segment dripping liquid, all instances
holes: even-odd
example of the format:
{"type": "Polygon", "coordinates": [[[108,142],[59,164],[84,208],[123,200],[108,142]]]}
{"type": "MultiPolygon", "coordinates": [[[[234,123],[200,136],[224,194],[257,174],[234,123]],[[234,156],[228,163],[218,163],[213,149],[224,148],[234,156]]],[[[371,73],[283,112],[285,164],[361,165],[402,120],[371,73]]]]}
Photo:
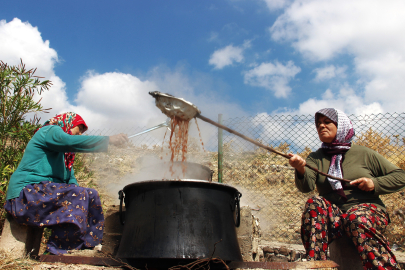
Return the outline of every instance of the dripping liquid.
{"type": "Polygon", "coordinates": [[[194,117],[195,121],[199,134],[200,141],[202,145],[203,151],[206,152],[204,146],[204,144],[202,140],[201,132],[199,128],[198,123],[196,117],[195,119],[194,117]]]}
{"type": "Polygon", "coordinates": [[[188,140],[189,120],[183,120],[175,116],[171,118],[171,132],[169,142],[169,147],[171,152],[170,163],[171,161],[170,167],[170,171],[172,178],[174,175],[173,166],[175,158],[178,162],[181,155],[182,172],[184,177],[186,170],[186,162],[185,164],[186,159],[188,140]]]}

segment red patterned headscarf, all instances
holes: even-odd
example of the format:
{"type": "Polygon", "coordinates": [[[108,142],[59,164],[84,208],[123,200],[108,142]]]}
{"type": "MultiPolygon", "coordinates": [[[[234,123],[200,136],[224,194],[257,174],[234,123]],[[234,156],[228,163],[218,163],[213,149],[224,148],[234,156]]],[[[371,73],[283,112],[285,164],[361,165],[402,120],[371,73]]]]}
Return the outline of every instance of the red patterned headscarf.
{"type": "MultiPolygon", "coordinates": [[[[63,114],[57,115],[54,117],[48,120],[44,123],[42,127],[50,125],[56,125],[61,127],[66,134],[72,135],[71,129],[81,124],[84,126],[84,133],[88,128],[88,127],[84,120],[83,120],[81,116],[73,112],[68,112],[63,114]]],[[[70,171],[73,165],[75,157],[75,153],[71,152],[66,152],[65,155],[65,165],[70,171]]]]}
{"type": "MultiPolygon", "coordinates": [[[[322,143],[321,149],[326,153],[331,155],[331,163],[327,174],[341,178],[343,177],[342,165],[345,153],[351,148],[352,140],[355,135],[355,132],[352,124],[350,120],[345,113],[339,110],[332,108],[326,108],[318,111],[315,115],[315,125],[320,114],[327,117],[335,123],[337,127],[337,133],[335,139],[330,143],[322,143]]],[[[335,192],[342,196],[344,200],[348,200],[347,199],[343,191],[342,183],[338,180],[327,178],[327,179],[335,192]]]]}

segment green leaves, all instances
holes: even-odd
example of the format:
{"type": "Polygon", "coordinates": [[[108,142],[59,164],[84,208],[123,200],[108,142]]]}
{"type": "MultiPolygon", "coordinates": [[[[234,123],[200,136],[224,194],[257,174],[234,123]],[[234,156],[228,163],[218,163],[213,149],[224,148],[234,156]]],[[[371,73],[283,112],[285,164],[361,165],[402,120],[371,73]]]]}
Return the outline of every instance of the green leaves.
{"type": "Polygon", "coordinates": [[[40,77],[34,75],[35,69],[27,70],[25,66],[22,62],[16,66],[9,66],[0,60],[0,205],[3,205],[6,189],[11,175],[16,169],[23,156],[24,149],[36,130],[39,126],[39,119],[34,115],[32,119],[26,119],[28,113],[45,112],[50,109],[44,109],[39,101],[35,100],[35,94],[41,95],[44,91],[48,90],[52,84],[49,80],[40,81],[40,77]]]}

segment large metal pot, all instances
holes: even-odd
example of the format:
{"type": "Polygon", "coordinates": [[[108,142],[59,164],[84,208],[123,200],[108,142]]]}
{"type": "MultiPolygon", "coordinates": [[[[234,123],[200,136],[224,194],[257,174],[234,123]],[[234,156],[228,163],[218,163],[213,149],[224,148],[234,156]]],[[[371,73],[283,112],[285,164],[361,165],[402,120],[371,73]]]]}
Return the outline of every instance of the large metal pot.
{"type": "Polygon", "coordinates": [[[241,195],[236,189],[228,185],[198,180],[167,181],[157,180],[149,180],[128,185],[120,192],[121,204],[125,193],[125,203],[126,209],[124,230],[117,254],[117,258],[136,259],[197,259],[213,257],[220,258],[226,261],[242,261],[236,234],[236,227],[240,221],[239,217],[240,211],[239,203],[241,195]]]}

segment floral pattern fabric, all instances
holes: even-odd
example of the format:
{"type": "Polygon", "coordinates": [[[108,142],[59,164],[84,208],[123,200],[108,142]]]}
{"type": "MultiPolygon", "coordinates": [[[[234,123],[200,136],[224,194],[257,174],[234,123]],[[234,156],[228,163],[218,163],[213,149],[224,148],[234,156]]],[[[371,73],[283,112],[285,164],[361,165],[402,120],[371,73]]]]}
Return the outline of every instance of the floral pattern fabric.
{"type": "Polygon", "coordinates": [[[389,246],[389,242],[382,234],[389,222],[389,218],[386,212],[372,204],[362,204],[351,207],[345,214],[339,208],[322,197],[316,196],[307,201],[302,218],[301,236],[306,252],[308,260],[328,260],[327,252],[329,244],[335,239],[342,237],[344,233],[352,240],[361,258],[365,270],[378,269],[401,269],[394,255],[389,246]]]}
{"type": "Polygon", "coordinates": [[[19,197],[6,201],[4,208],[21,224],[30,226],[49,227],[52,229],[52,233],[48,241],[47,250],[53,254],[63,254],[72,249],[81,249],[93,247],[101,243],[104,226],[104,216],[99,196],[96,190],[89,188],[80,187],[73,184],[65,184],[45,181],[38,184],[31,184],[26,186],[21,192],[19,197]]]}

